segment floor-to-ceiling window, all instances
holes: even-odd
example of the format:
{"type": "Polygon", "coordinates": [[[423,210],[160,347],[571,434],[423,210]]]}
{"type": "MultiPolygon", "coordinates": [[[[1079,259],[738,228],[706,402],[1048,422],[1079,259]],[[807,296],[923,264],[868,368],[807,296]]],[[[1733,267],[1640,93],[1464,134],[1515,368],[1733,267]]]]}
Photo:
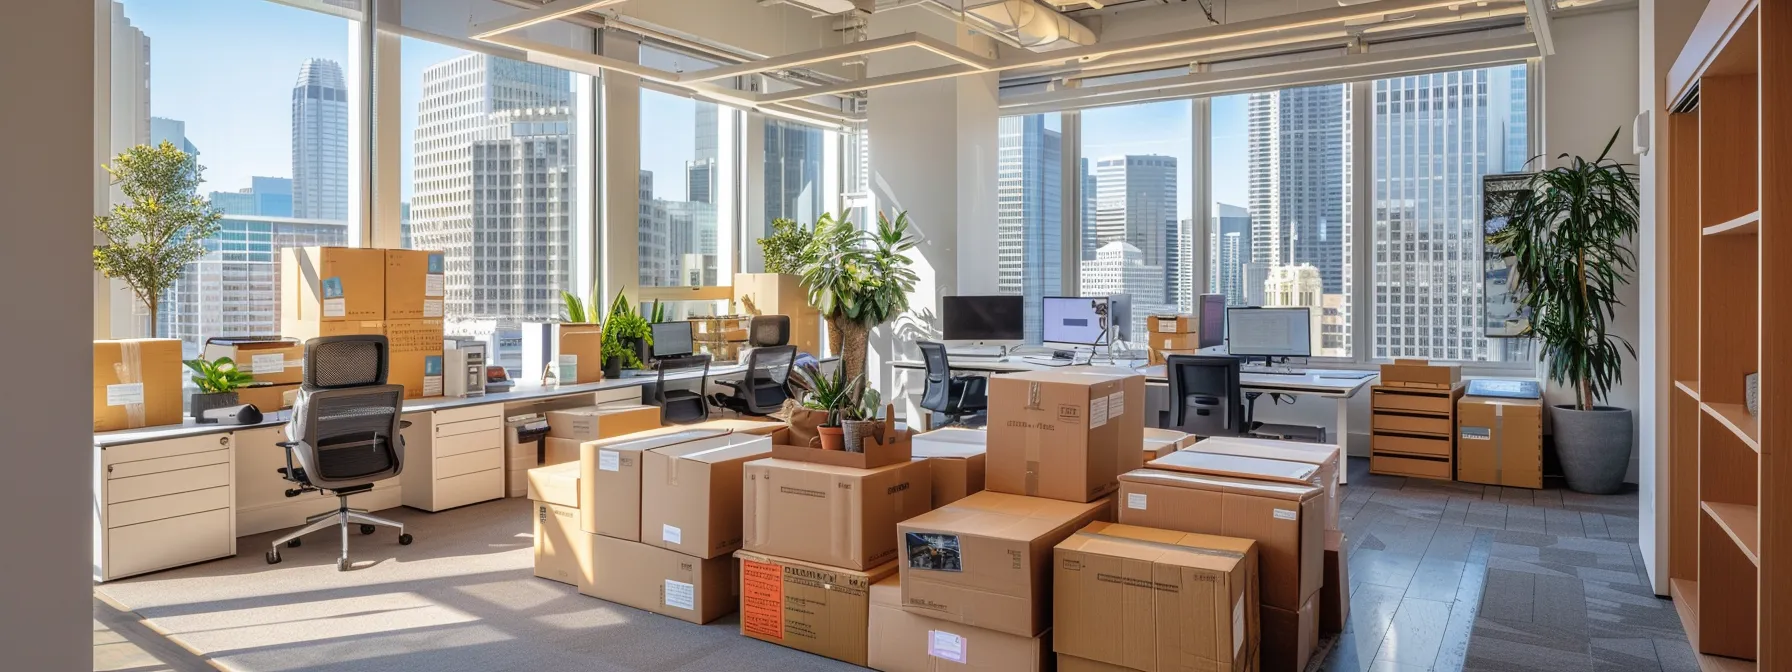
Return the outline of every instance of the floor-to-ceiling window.
{"type": "Polygon", "coordinates": [[[1063,165],[1062,113],[1002,117],[999,122],[997,179],[998,183],[998,291],[1003,294],[1018,294],[1025,297],[1025,337],[1028,344],[1039,344],[1042,340],[1040,306],[1043,297],[1062,294],[1062,199],[1063,165]]]}
{"type": "Polygon", "coordinates": [[[1133,340],[1143,340],[1145,319],[1151,314],[1184,311],[1192,307],[1195,284],[1190,276],[1192,244],[1190,191],[1186,185],[1192,160],[1192,105],[1187,99],[1085,110],[1081,116],[1081,141],[1078,175],[1081,196],[1080,229],[1080,292],[1086,296],[1127,295],[1131,302],[1130,334],[1133,340]]]}

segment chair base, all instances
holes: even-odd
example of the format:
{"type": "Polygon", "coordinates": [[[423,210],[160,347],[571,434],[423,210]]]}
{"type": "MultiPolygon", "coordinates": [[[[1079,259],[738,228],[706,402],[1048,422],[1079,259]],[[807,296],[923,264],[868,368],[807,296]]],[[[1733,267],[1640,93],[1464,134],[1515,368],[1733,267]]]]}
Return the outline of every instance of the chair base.
{"type": "Polygon", "coordinates": [[[298,530],[274,540],[266,557],[270,565],[281,561],[279,549],[282,545],[297,546],[301,537],[336,526],[340,529],[341,548],[337,564],[339,571],[345,571],[351,567],[349,557],[349,531],[351,524],[360,524],[363,534],[371,534],[373,526],[383,526],[395,528],[400,532],[399,543],[406,546],[412,542],[411,535],[404,533],[404,524],[384,518],[371,515],[364,509],[348,507],[348,494],[338,494],[339,506],[337,510],[308,516],[306,525],[298,530]]]}

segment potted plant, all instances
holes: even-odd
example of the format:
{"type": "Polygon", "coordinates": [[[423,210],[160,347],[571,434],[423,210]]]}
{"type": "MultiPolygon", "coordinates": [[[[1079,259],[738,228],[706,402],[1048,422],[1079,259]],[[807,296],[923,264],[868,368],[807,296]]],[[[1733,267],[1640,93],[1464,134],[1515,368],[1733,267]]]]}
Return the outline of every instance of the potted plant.
{"type": "Polygon", "coordinates": [[[199,389],[190,396],[190,415],[200,423],[212,422],[203,417],[204,411],[237,405],[239,401],[237,391],[253,381],[251,374],[239,370],[231,358],[224,357],[211,361],[200,359],[187,360],[183,363],[197,375],[190,376],[192,381],[199,389]]]}
{"type": "Polygon", "coordinates": [[[1530,312],[1529,334],[1538,338],[1550,381],[1574,388],[1575,402],[1551,407],[1555,443],[1570,489],[1602,495],[1620,490],[1629,463],[1633,432],[1632,411],[1598,404],[1621,379],[1622,353],[1636,354],[1630,342],[1608,332],[1608,321],[1614,318],[1619,292],[1634,269],[1634,255],[1625,243],[1638,231],[1638,187],[1628,165],[1608,157],[1619,133],[1615,133],[1600,156],[1590,162],[1577,155],[1563,165],[1534,174],[1506,226],[1487,238],[1513,258],[1511,284],[1521,306],[1530,312]]]}
{"type": "Polygon", "coordinates": [[[907,252],[916,245],[910,235],[906,212],[899,213],[893,222],[880,213],[876,231],[865,231],[845,219],[835,220],[825,213],[815,226],[813,239],[804,247],[802,276],[808,299],[828,323],[829,340],[839,354],[844,376],[858,384],[863,380],[869,331],[908,310],[908,296],[918,281],[907,252]]]}
{"type": "Polygon", "coordinates": [[[619,377],[622,369],[643,369],[643,359],[640,355],[651,342],[651,328],[646,319],[631,309],[626,296],[619,290],[609,308],[608,317],[602,325],[603,341],[602,351],[605,376],[619,377]]]}
{"type": "Polygon", "coordinates": [[[878,419],[881,401],[879,392],[875,389],[866,388],[858,391],[858,398],[843,406],[841,413],[841,425],[844,447],[848,452],[863,452],[863,442],[867,439],[881,436],[883,432],[883,421],[878,419]]]}
{"type": "Polygon", "coordinates": [[[122,280],[148,310],[149,336],[155,338],[160,297],[174,284],[187,264],[201,259],[207,252],[202,241],[217,234],[222,214],[197,192],[204,170],[192,156],[165,141],[156,146],[140,145],[130,148],[104,167],[127,200],[113,206],[108,214],[94,217],[94,227],[107,241],[93,249],[94,268],[107,277],[122,280]]]}
{"type": "Polygon", "coordinates": [[[809,389],[802,403],[803,408],[824,413],[825,417],[817,427],[822,450],[844,450],[846,443],[844,432],[842,410],[848,406],[848,391],[850,387],[844,375],[844,367],[836,367],[835,375],[831,376],[800,369],[798,375],[804,379],[803,386],[809,389]]]}

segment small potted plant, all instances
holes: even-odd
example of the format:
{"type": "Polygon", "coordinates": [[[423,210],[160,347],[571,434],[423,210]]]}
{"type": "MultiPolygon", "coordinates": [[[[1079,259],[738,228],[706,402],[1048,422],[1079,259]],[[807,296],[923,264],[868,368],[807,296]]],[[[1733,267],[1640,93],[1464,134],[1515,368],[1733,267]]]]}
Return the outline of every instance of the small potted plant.
{"type": "Polygon", "coordinates": [[[185,365],[195,373],[190,379],[200,388],[190,397],[190,415],[200,423],[210,422],[203,417],[203,411],[237,405],[239,401],[236,390],[246,386],[253,380],[251,375],[238,369],[231,358],[226,357],[211,361],[196,359],[185,361],[185,365]]]}
{"type": "Polygon", "coordinates": [[[626,297],[619,291],[611,304],[607,318],[603,324],[603,354],[605,375],[612,378],[621,376],[621,369],[639,369],[645,367],[641,355],[651,343],[651,326],[647,320],[631,308],[626,297]]]}
{"type": "Polygon", "coordinates": [[[844,450],[846,443],[843,424],[843,410],[848,404],[848,385],[842,368],[837,368],[834,376],[811,374],[806,371],[801,374],[806,378],[805,385],[810,389],[802,404],[804,408],[824,413],[825,417],[816,429],[823,450],[844,450]]]}
{"type": "Polygon", "coordinates": [[[841,412],[841,424],[844,446],[848,452],[863,452],[863,441],[869,438],[882,436],[884,422],[878,419],[881,399],[880,394],[876,389],[867,387],[858,393],[859,398],[854,402],[845,404],[841,412]]]}

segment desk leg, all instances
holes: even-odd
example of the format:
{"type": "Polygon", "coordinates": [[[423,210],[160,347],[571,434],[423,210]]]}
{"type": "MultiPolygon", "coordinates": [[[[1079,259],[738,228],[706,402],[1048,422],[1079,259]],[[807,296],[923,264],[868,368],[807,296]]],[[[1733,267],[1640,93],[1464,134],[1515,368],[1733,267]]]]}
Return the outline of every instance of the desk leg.
{"type": "Polygon", "coordinates": [[[1349,443],[1348,420],[1348,411],[1349,397],[1336,397],[1335,401],[1337,408],[1336,424],[1338,437],[1337,442],[1340,453],[1340,464],[1338,470],[1338,477],[1340,486],[1348,483],[1348,447],[1349,443]]]}

